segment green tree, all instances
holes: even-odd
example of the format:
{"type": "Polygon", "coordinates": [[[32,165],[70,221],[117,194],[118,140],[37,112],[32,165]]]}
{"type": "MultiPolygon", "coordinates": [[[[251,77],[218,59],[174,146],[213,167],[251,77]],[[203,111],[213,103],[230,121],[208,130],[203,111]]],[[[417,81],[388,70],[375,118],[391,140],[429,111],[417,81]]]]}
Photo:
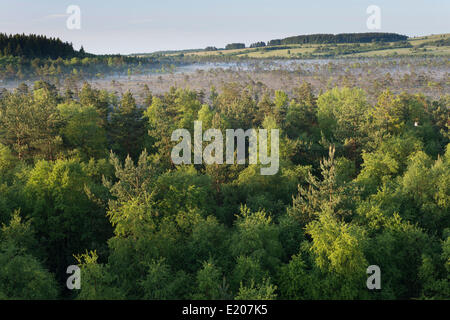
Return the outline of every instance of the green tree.
{"type": "Polygon", "coordinates": [[[69,148],[78,148],[86,158],[94,157],[98,158],[106,155],[106,145],[107,141],[106,136],[106,132],[100,125],[100,118],[95,108],[91,106],[86,106],[72,102],[58,105],[58,109],[64,125],[61,129],[61,135],[69,148]]]}
{"type": "Polygon", "coordinates": [[[196,282],[197,286],[196,292],[193,296],[194,299],[204,300],[213,299],[219,299],[220,295],[221,271],[218,267],[215,266],[214,262],[210,261],[204,261],[202,268],[198,270],[196,278],[196,282]]]}
{"type": "Polygon", "coordinates": [[[44,247],[49,258],[49,266],[60,275],[64,272],[68,265],[74,264],[72,254],[80,252],[88,248],[97,249],[104,246],[104,242],[110,234],[110,229],[102,206],[88,196],[88,189],[95,184],[86,173],[82,164],[76,159],[69,160],[58,160],[54,162],[39,161],[29,174],[24,188],[25,206],[24,210],[32,219],[37,236],[41,239],[40,243],[44,247]]]}
{"type": "Polygon", "coordinates": [[[111,140],[111,149],[123,159],[128,155],[133,159],[137,159],[141,151],[143,144],[143,139],[145,132],[145,128],[142,111],[137,106],[135,100],[130,92],[126,92],[123,96],[118,105],[115,106],[111,114],[111,119],[109,125],[108,133],[111,140]]]}

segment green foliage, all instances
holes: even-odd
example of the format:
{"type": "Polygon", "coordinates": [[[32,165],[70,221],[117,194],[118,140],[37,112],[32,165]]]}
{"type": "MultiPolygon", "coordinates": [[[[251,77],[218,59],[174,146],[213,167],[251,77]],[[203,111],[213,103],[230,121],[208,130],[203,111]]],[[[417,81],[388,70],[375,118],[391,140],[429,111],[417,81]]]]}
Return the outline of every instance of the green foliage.
{"type": "Polygon", "coordinates": [[[360,43],[376,41],[383,41],[385,42],[407,40],[407,36],[402,35],[393,33],[379,33],[372,32],[368,33],[345,33],[333,35],[334,34],[322,34],[302,35],[289,37],[282,39],[269,40],[268,45],[294,44],[309,43],[354,43],[352,42],[360,43]]]}
{"type": "Polygon", "coordinates": [[[288,207],[288,213],[304,225],[311,221],[323,210],[328,208],[333,211],[333,214],[343,217],[350,215],[351,204],[349,203],[352,196],[356,196],[353,185],[340,182],[337,176],[334,157],[335,149],[330,146],[329,153],[329,157],[320,161],[321,175],[324,180],[320,180],[309,172],[306,181],[309,184],[307,189],[299,185],[298,191],[298,195],[293,197],[292,207],[288,207]]]}
{"type": "Polygon", "coordinates": [[[360,144],[363,137],[363,129],[366,123],[366,118],[369,107],[365,92],[361,89],[344,87],[343,89],[335,88],[326,92],[318,97],[317,102],[318,109],[317,113],[319,125],[325,136],[330,141],[335,141],[342,144],[351,139],[360,144]]]}
{"type": "MultiPolygon", "coordinates": [[[[4,299],[49,299],[70,297],[81,299],[448,299],[450,266],[450,167],[450,148],[448,144],[448,96],[433,101],[425,96],[383,91],[374,105],[362,89],[345,87],[321,92],[317,99],[311,84],[303,83],[293,91],[271,90],[262,85],[228,83],[218,90],[213,87],[208,100],[203,92],[173,88],[161,95],[152,95],[147,86],[136,100],[130,91],[122,95],[95,89],[86,83],[78,90],[74,79],[67,79],[63,96],[54,84],[38,81],[32,89],[22,84],[14,92],[0,92],[0,295],[4,299]],[[203,129],[280,129],[280,169],[274,176],[260,175],[261,165],[216,164],[174,165],[170,157],[172,131],[181,127],[193,132],[195,120],[203,121],[203,129]],[[81,291],[65,292],[66,269],[73,263],[81,267],[81,291]],[[366,287],[368,265],[380,265],[382,290],[372,291],[366,287]]],[[[83,74],[82,64],[90,65],[92,57],[70,61],[70,69],[83,74]]],[[[120,63],[115,57],[108,57],[107,64],[120,63]]]]}
{"type": "Polygon", "coordinates": [[[407,164],[407,160],[411,154],[422,149],[422,143],[416,138],[410,135],[406,134],[402,136],[396,136],[389,138],[382,142],[378,148],[372,152],[363,152],[362,157],[364,161],[362,165],[362,169],[358,176],[357,181],[361,183],[368,192],[372,193],[385,182],[390,181],[399,174],[402,174],[406,168],[407,164]]]}
{"type": "Polygon", "coordinates": [[[24,252],[9,242],[1,243],[0,252],[0,282],[0,295],[5,299],[10,299],[14,300],[19,299],[23,300],[40,299],[56,299],[58,295],[57,284],[52,274],[42,266],[38,260],[29,254],[24,252]]]}
{"type": "Polygon", "coordinates": [[[18,210],[13,215],[8,225],[3,225],[0,231],[0,296],[4,299],[56,299],[58,295],[57,284],[53,274],[46,269],[38,258],[41,254],[35,234],[30,221],[23,222],[18,210]]]}
{"type": "Polygon", "coordinates": [[[233,256],[238,257],[242,255],[249,256],[260,263],[263,268],[273,273],[280,261],[282,253],[282,248],[279,239],[279,230],[272,220],[272,218],[263,211],[251,212],[246,206],[242,206],[236,221],[236,232],[232,236],[230,249],[233,256]]]}
{"type": "Polygon", "coordinates": [[[125,295],[115,285],[117,278],[108,270],[108,266],[106,266],[97,262],[98,256],[96,250],[75,256],[80,267],[81,281],[80,291],[76,298],[80,300],[111,300],[124,299],[125,295]]]}
{"type": "Polygon", "coordinates": [[[268,279],[260,285],[256,285],[253,283],[248,287],[241,286],[237,295],[235,298],[237,300],[275,300],[277,296],[275,292],[277,287],[271,284],[268,279]]]}
{"type": "Polygon", "coordinates": [[[187,291],[189,287],[190,279],[183,271],[180,271],[175,274],[171,271],[169,266],[163,260],[152,261],[148,267],[148,273],[145,279],[142,283],[142,285],[144,292],[144,299],[155,300],[179,299],[186,298],[187,291]]]}
{"type": "Polygon", "coordinates": [[[198,221],[194,226],[192,230],[192,233],[188,239],[185,260],[188,262],[185,269],[192,270],[198,270],[200,267],[202,262],[212,259],[222,266],[226,266],[230,264],[229,258],[229,230],[222,224],[218,222],[216,218],[212,216],[208,216],[206,219],[198,221]]]}
{"type": "Polygon", "coordinates": [[[337,221],[330,209],[326,209],[319,215],[318,220],[311,221],[306,227],[306,232],[311,235],[313,241],[311,249],[314,253],[317,266],[323,270],[328,270],[341,275],[347,275],[351,277],[361,277],[364,273],[367,262],[362,251],[364,239],[364,230],[357,226],[337,221]]]}
{"type": "Polygon", "coordinates": [[[90,199],[87,192],[89,185],[93,185],[79,160],[71,159],[49,162],[44,160],[37,162],[35,167],[29,174],[24,190],[24,195],[26,202],[26,211],[33,220],[33,224],[37,233],[45,247],[48,255],[51,259],[49,263],[54,268],[61,270],[67,267],[73,259],[71,257],[72,253],[81,252],[85,247],[100,248],[102,243],[110,232],[103,211],[99,205],[90,199]]]}
{"type": "Polygon", "coordinates": [[[116,105],[111,113],[111,120],[109,126],[109,135],[114,142],[112,145],[112,150],[117,153],[123,158],[129,156],[136,159],[140,153],[143,143],[143,137],[145,133],[145,129],[142,111],[137,108],[135,100],[131,93],[132,92],[126,92],[118,104],[116,105]]]}
{"type": "Polygon", "coordinates": [[[201,300],[212,299],[220,299],[220,288],[221,270],[215,266],[214,262],[210,261],[205,261],[201,269],[197,273],[196,280],[197,288],[196,292],[192,298],[201,300]]]}
{"type": "Polygon", "coordinates": [[[58,105],[58,109],[65,124],[61,131],[62,131],[62,137],[70,148],[79,148],[85,156],[88,158],[92,157],[99,158],[105,155],[106,147],[106,131],[99,126],[100,118],[96,109],[92,106],[86,106],[73,103],[67,104],[58,105]]]}
{"type": "Polygon", "coordinates": [[[29,94],[12,93],[6,96],[0,105],[0,125],[2,129],[0,131],[0,141],[13,149],[20,159],[29,159],[35,156],[39,158],[54,159],[57,152],[62,142],[61,137],[57,134],[60,124],[60,120],[56,108],[57,98],[53,92],[45,87],[39,88],[38,82],[35,90],[29,94]]]}

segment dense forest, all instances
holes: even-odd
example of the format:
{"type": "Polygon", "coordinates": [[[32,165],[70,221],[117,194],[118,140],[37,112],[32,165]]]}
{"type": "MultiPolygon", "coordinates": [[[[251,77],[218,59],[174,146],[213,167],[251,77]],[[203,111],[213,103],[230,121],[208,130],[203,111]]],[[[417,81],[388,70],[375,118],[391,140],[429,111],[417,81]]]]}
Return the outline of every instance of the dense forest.
{"type": "Polygon", "coordinates": [[[85,54],[83,47],[80,51],[73,50],[73,45],[56,38],[47,38],[46,36],[33,34],[29,35],[22,34],[8,35],[0,32],[0,56],[14,56],[32,58],[49,58],[56,59],[60,57],[62,58],[83,57],[85,54]]]}
{"type": "Polygon", "coordinates": [[[381,91],[373,104],[363,89],[353,86],[336,87],[316,94],[312,84],[302,82],[290,93],[261,86],[226,82],[217,90],[212,86],[209,93],[173,87],[163,94],[153,94],[148,86],[141,87],[140,102],[130,91],[120,94],[95,88],[86,82],[81,89],[67,88],[62,92],[49,82],[37,81],[32,88],[22,83],[14,91],[0,91],[0,295],[0,299],[400,299],[421,299],[450,298],[450,200],[449,94],[434,100],[422,94],[394,93],[388,89],[381,91]],[[280,128],[280,170],[273,176],[260,175],[259,165],[174,165],[170,159],[172,131],[181,127],[192,131],[194,120],[202,120],[203,129],[280,128]],[[371,291],[366,288],[366,267],[377,264],[381,269],[382,290],[371,291]],[[74,264],[81,266],[81,290],[65,290],[68,266],[74,264]]]}
{"type": "Polygon", "coordinates": [[[289,37],[282,39],[278,39],[270,40],[268,43],[269,46],[281,45],[294,44],[320,44],[343,43],[359,43],[382,42],[389,42],[404,41],[409,38],[406,36],[394,33],[383,33],[371,32],[369,33],[356,33],[328,34],[320,34],[302,35],[289,37]]]}
{"type": "Polygon", "coordinates": [[[79,51],[74,50],[72,44],[67,43],[55,38],[49,38],[39,35],[27,35],[23,34],[7,35],[0,32],[0,80],[5,81],[30,79],[59,80],[69,76],[79,80],[86,78],[91,78],[95,77],[100,78],[110,74],[124,74],[139,73],[150,68],[160,68],[164,63],[152,58],[143,58],[120,55],[94,55],[85,52],[82,46],[79,51]]]}
{"type": "Polygon", "coordinates": [[[151,69],[159,69],[166,65],[152,58],[142,58],[119,55],[105,55],[101,56],[75,57],[68,59],[35,58],[31,59],[11,56],[5,57],[0,57],[0,80],[5,81],[15,81],[35,79],[43,79],[49,81],[59,81],[69,77],[79,80],[87,78],[103,78],[109,75],[122,75],[126,76],[133,73],[138,74],[151,69]]]}

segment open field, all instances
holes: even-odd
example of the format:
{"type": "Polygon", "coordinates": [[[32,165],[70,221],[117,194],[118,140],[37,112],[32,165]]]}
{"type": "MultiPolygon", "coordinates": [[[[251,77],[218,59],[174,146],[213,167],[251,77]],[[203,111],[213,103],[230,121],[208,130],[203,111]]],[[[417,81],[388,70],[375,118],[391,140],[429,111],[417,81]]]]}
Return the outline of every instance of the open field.
{"type": "MultiPolygon", "coordinates": [[[[206,51],[202,50],[185,53],[182,56],[189,58],[197,58],[195,57],[205,58],[209,57],[216,58],[220,57],[253,58],[261,59],[274,58],[305,58],[329,56],[332,55],[336,57],[356,57],[360,56],[367,57],[398,55],[446,55],[450,54],[450,47],[446,45],[444,46],[438,46],[432,42],[440,40],[448,40],[450,37],[450,33],[445,34],[431,35],[427,36],[410,38],[406,41],[410,44],[410,48],[397,48],[398,43],[392,42],[386,44],[394,48],[372,48],[372,43],[363,43],[355,45],[354,43],[328,44],[297,44],[274,46],[269,46],[257,48],[248,48],[228,50],[222,49],[214,51],[206,51]],[[340,52],[335,49],[341,47],[354,47],[354,51],[363,51],[354,53],[340,52]],[[322,50],[317,50],[320,46],[322,50]]],[[[180,56],[180,52],[172,52],[164,56],[171,57],[180,56]]]]}

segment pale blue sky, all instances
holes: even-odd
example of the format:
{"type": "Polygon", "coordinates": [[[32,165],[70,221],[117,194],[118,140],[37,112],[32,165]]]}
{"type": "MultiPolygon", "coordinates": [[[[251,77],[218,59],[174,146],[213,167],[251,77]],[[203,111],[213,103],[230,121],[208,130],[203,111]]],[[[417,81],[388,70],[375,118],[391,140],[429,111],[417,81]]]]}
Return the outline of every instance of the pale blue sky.
{"type": "Polygon", "coordinates": [[[13,33],[34,33],[59,37],[65,41],[72,42],[77,50],[82,44],[86,51],[94,53],[131,53],[173,49],[202,48],[210,45],[220,47],[232,42],[249,43],[302,34],[321,33],[370,32],[366,26],[367,15],[366,8],[370,5],[378,5],[381,9],[381,32],[395,32],[412,36],[450,32],[450,0],[444,0],[289,0],[112,0],[0,0],[0,32],[13,33]],[[66,29],[66,10],[69,5],[78,5],[81,10],[81,30],[66,29]]]}

